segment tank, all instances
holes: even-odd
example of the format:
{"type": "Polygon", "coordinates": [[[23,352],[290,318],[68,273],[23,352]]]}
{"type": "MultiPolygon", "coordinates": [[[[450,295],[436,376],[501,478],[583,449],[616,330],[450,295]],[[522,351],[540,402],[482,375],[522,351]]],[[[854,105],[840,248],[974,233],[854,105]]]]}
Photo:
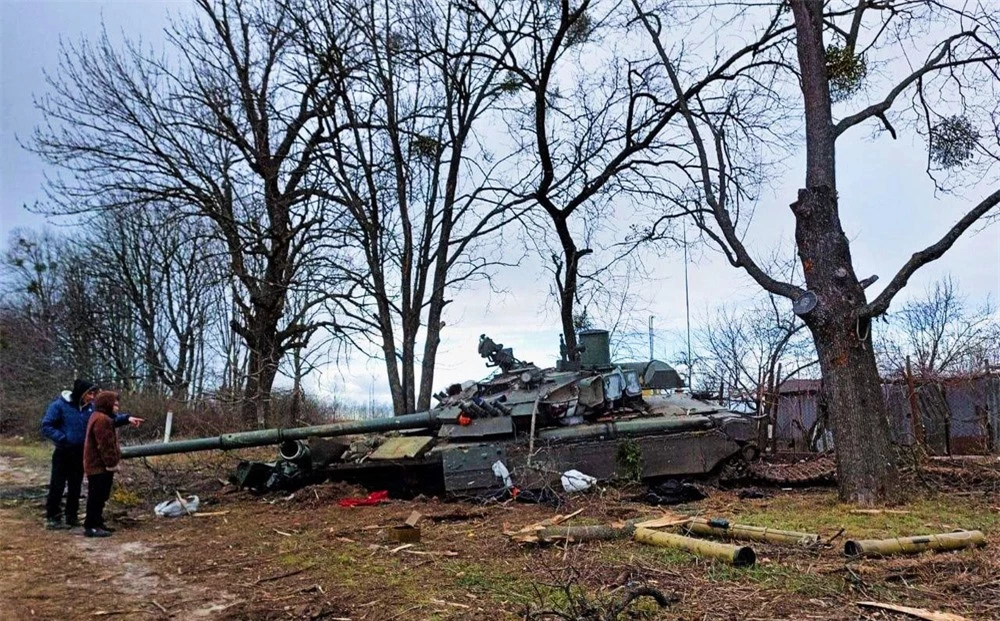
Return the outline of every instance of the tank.
{"type": "Polygon", "coordinates": [[[583,331],[575,353],[563,346],[555,368],[543,368],[516,358],[512,350],[482,334],[477,350],[493,373],[483,380],[454,384],[434,395],[438,405],[428,411],[391,417],[285,429],[272,429],[122,448],[123,458],[271,445],[280,447],[274,463],[243,463],[236,473],[237,483],[250,488],[283,489],[322,479],[357,483],[399,496],[428,493],[464,496],[561,488],[562,474],[575,469],[600,481],[616,479],[644,480],[711,475],[745,463],[757,454],[755,419],[681,392],[683,384],[677,372],[661,361],[611,362],[606,330],[583,331]]]}

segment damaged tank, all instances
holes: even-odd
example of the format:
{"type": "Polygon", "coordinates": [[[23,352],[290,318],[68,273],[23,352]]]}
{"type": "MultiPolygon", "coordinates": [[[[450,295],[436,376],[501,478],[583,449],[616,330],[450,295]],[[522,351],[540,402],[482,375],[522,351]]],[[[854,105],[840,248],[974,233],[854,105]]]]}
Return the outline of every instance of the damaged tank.
{"type": "Polygon", "coordinates": [[[399,416],[287,429],[271,429],[165,443],[123,447],[123,458],[218,449],[223,450],[279,444],[279,457],[274,463],[242,462],[235,477],[241,486],[262,489],[285,489],[320,480],[343,481],[389,491],[391,495],[405,497],[418,493],[475,496],[565,488],[564,474],[572,470],[587,475],[587,480],[642,479],[711,475],[740,468],[757,454],[755,420],[679,391],[684,384],[674,369],[660,361],[612,363],[607,330],[586,330],[579,334],[579,346],[572,352],[562,342],[556,367],[544,369],[516,358],[512,350],[482,334],[477,350],[495,372],[483,380],[454,384],[434,396],[439,403],[429,411],[399,416]]]}

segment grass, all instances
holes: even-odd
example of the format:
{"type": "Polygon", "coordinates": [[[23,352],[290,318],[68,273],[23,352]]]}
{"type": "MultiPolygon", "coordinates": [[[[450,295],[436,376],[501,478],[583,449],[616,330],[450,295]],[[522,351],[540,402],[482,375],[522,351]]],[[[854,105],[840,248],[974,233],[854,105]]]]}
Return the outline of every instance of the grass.
{"type": "Polygon", "coordinates": [[[322,530],[307,529],[291,538],[283,539],[278,546],[277,564],[288,570],[309,568],[342,589],[355,592],[360,599],[383,597],[390,593],[392,602],[430,603],[434,600],[462,602],[477,602],[481,606],[491,607],[499,614],[511,613],[528,605],[561,608],[567,604],[566,592],[554,585],[544,584],[515,565],[493,563],[487,558],[480,560],[465,558],[439,558],[429,563],[420,563],[419,558],[390,554],[387,549],[371,549],[362,543],[331,542],[322,530]],[[378,585],[377,591],[372,591],[372,585],[378,585]]]}
{"type": "Polygon", "coordinates": [[[750,568],[736,568],[719,563],[711,563],[705,569],[707,578],[714,583],[735,582],[750,585],[760,589],[781,591],[813,598],[841,594],[847,586],[842,578],[817,574],[795,567],[774,563],[758,564],[750,568]]]}
{"type": "Polygon", "coordinates": [[[18,441],[11,439],[2,439],[0,442],[0,455],[9,457],[22,458],[28,461],[30,466],[47,467],[51,460],[52,452],[52,447],[48,442],[26,441],[18,441]]]}
{"type": "Polygon", "coordinates": [[[855,507],[838,502],[834,492],[817,492],[804,495],[782,495],[766,500],[734,507],[728,518],[745,524],[772,527],[778,529],[817,532],[829,538],[843,528],[848,538],[883,538],[945,532],[957,529],[979,529],[985,532],[995,531],[1000,525],[1000,515],[980,499],[968,497],[967,501],[955,502],[955,496],[934,494],[915,497],[909,503],[893,509],[909,513],[885,513],[877,514],[851,513],[855,507]]]}

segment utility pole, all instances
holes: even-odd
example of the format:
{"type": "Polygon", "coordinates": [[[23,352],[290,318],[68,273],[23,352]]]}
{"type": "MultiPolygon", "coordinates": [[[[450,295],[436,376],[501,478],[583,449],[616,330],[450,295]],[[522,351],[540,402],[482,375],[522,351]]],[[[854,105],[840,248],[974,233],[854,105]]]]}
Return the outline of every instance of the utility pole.
{"type": "Polygon", "coordinates": [[[649,326],[648,330],[649,340],[649,358],[651,362],[654,358],[654,341],[653,322],[654,316],[650,315],[649,318],[649,326]]]}
{"type": "Polygon", "coordinates": [[[691,342],[690,313],[689,284],[688,271],[688,247],[686,233],[686,221],[683,228],[684,266],[685,304],[686,312],[687,351],[688,377],[689,390],[693,390],[694,384],[693,359],[692,361],[691,342]]]}

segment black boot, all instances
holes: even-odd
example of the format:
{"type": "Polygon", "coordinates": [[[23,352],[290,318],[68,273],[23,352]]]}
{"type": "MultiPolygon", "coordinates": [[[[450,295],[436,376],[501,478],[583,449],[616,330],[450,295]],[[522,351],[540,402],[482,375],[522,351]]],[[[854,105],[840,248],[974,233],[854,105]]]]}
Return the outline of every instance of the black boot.
{"type": "Polygon", "coordinates": [[[51,518],[46,520],[46,530],[65,530],[71,528],[72,526],[63,523],[62,518],[51,518]]]}
{"type": "Polygon", "coordinates": [[[108,537],[112,536],[112,533],[108,531],[101,528],[87,528],[84,532],[84,536],[89,538],[96,537],[108,537]]]}

